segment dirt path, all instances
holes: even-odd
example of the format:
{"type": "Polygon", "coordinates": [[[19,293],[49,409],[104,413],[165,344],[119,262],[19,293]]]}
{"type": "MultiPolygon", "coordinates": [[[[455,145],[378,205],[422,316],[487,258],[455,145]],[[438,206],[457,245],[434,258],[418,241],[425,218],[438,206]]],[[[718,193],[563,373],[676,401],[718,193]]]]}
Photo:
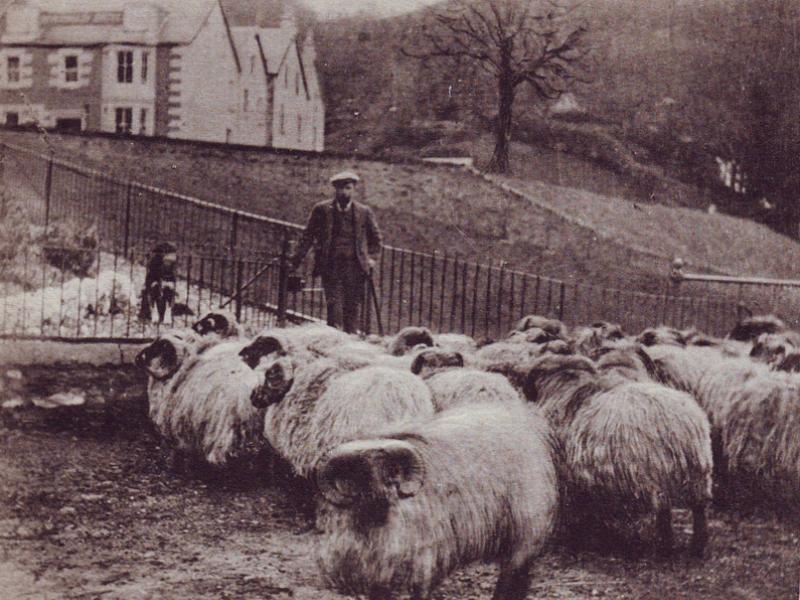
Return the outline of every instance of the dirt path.
{"type": "MultiPolygon", "coordinates": [[[[0,413],[0,599],[70,599],[179,600],[285,598],[333,600],[343,597],[323,588],[312,558],[315,539],[288,488],[251,475],[217,482],[175,477],[161,465],[158,441],[149,428],[144,412],[144,384],[139,373],[127,367],[73,367],[23,367],[24,379],[37,382],[34,394],[43,394],[62,387],[100,390],[107,400],[64,412],[45,411],[34,406],[0,413]]],[[[797,531],[775,519],[762,517],[739,518],[725,513],[711,515],[713,557],[701,564],[686,557],[689,521],[682,513],[676,526],[680,550],[673,562],[658,562],[648,555],[633,561],[619,556],[555,548],[538,562],[530,598],[568,599],[611,598],[701,598],[738,599],[797,598],[800,575],[800,547],[797,531]]],[[[479,565],[454,574],[435,596],[439,600],[490,598],[494,583],[495,567],[479,565]]]]}

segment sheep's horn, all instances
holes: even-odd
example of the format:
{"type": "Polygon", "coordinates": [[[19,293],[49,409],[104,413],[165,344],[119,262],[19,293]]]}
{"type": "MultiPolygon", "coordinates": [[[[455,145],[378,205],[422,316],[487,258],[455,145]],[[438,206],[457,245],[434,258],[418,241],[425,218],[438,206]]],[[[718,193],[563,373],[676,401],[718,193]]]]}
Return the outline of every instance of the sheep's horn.
{"type": "Polygon", "coordinates": [[[415,495],[424,484],[426,472],[424,459],[418,450],[410,443],[400,440],[390,440],[374,450],[377,460],[378,468],[383,484],[387,487],[392,486],[396,487],[400,498],[407,498],[415,495]]]}

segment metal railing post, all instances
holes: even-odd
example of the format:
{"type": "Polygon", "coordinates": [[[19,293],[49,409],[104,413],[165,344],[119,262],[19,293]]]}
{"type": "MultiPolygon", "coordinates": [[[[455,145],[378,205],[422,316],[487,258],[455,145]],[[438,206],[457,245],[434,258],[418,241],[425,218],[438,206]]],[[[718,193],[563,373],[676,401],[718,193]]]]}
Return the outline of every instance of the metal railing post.
{"type": "Polygon", "coordinates": [[[235,314],[237,322],[241,322],[243,286],[243,280],[244,262],[241,258],[236,261],[236,275],[235,292],[236,296],[235,305],[235,314]]]}
{"type": "Polygon", "coordinates": [[[51,154],[48,160],[45,183],[45,234],[48,231],[49,225],[51,205],[52,179],[54,156],[51,154]]]}
{"type": "Polygon", "coordinates": [[[133,187],[131,182],[128,182],[126,192],[126,206],[124,226],[124,233],[123,252],[125,257],[129,258],[130,227],[131,210],[133,187]]]}
{"type": "Polygon", "coordinates": [[[229,243],[229,250],[231,254],[235,254],[238,242],[238,231],[239,215],[237,211],[232,214],[231,229],[229,243]]]}
{"type": "Polygon", "coordinates": [[[288,233],[284,231],[284,235],[282,243],[281,252],[279,263],[277,323],[279,327],[284,327],[286,323],[287,303],[287,292],[289,249],[289,238],[288,233]]]}

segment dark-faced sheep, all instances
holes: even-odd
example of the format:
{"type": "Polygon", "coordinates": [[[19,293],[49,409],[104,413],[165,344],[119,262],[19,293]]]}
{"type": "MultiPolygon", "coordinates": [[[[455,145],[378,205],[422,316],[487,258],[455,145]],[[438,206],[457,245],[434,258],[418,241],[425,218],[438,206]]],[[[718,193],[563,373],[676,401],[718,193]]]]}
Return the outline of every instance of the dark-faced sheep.
{"type": "Polygon", "coordinates": [[[555,338],[567,340],[567,330],[565,326],[560,320],[552,319],[537,315],[528,315],[520,319],[514,328],[515,331],[524,332],[530,329],[535,328],[541,329],[555,338]]]}
{"type": "Polygon", "coordinates": [[[238,353],[247,342],[241,341],[222,342],[202,352],[197,352],[197,346],[187,345],[173,334],[156,341],[137,356],[137,362],[151,374],[172,373],[164,379],[153,378],[148,390],[150,418],[165,440],[181,455],[190,459],[201,458],[211,466],[223,466],[231,459],[259,453],[262,449],[263,415],[250,403],[250,396],[259,382],[252,370],[241,362],[238,353]]]}
{"type": "Polygon", "coordinates": [[[523,600],[529,587],[529,570],[553,530],[557,517],[558,495],[550,433],[546,422],[532,407],[497,404],[471,405],[448,410],[425,422],[389,430],[366,439],[351,442],[335,448],[321,465],[316,479],[330,510],[330,522],[319,546],[318,563],[328,584],[348,594],[365,594],[372,598],[386,598],[405,589],[418,598],[426,598],[453,570],[478,560],[499,562],[500,574],[493,598],[502,600],[523,600]]]}
{"type": "Polygon", "coordinates": [[[563,469],[568,497],[571,501],[589,507],[591,517],[613,516],[624,520],[652,512],[656,513],[657,547],[660,553],[670,553],[672,546],[671,507],[689,506],[694,514],[693,553],[703,554],[707,541],[706,508],[711,499],[712,461],[708,419],[689,395],[655,383],[633,382],[618,376],[602,376],[586,358],[550,356],[538,360],[532,365],[525,388],[527,397],[541,406],[557,433],[563,452],[563,469]]]}
{"type": "Polygon", "coordinates": [[[523,401],[520,395],[503,375],[483,371],[471,368],[463,368],[464,360],[459,352],[446,352],[436,349],[419,352],[412,365],[411,372],[422,377],[431,392],[434,405],[437,411],[441,411],[465,404],[479,404],[495,402],[518,404],[523,401]]]}
{"type": "Polygon", "coordinates": [[[787,330],[785,323],[780,319],[773,315],[760,315],[747,317],[738,322],[728,335],[727,337],[733,340],[747,342],[753,341],[760,335],[766,333],[781,333],[787,330]]]}
{"type": "Polygon", "coordinates": [[[419,416],[428,416],[434,413],[430,392],[422,381],[408,371],[377,366],[352,369],[331,358],[293,357],[280,340],[271,336],[260,336],[241,352],[242,358],[254,368],[260,382],[252,394],[252,401],[257,406],[267,408],[264,421],[264,434],[272,446],[293,468],[300,477],[308,477],[320,455],[333,446],[377,427],[419,416]]]}
{"type": "Polygon", "coordinates": [[[239,337],[243,335],[243,330],[233,314],[227,311],[220,309],[216,309],[206,314],[192,325],[192,329],[200,336],[206,336],[215,335],[222,339],[234,337],[239,337]]]}
{"type": "Polygon", "coordinates": [[[420,346],[432,347],[434,343],[433,335],[429,329],[424,327],[409,326],[402,329],[387,342],[387,352],[393,356],[403,356],[413,349],[420,346]]]}

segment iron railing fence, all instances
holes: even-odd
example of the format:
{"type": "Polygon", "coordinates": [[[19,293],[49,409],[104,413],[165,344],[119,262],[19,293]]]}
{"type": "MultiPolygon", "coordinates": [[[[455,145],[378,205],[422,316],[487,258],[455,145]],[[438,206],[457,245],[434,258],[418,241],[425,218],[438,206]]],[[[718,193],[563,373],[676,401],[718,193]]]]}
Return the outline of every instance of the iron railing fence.
{"type": "MultiPolygon", "coordinates": [[[[324,294],[311,274],[310,258],[300,267],[307,286],[296,293],[287,288],[288,258],[302,226],[205,202],[89,169],[11,144],[2,144],[5,183],[28,190],[32,220],[46,229],[65,222],[93,231],[97,244],[96,278],[103,272],[103,265],[114,264],[111,273],[128,272],[134,295],[138,298],[149,251],[158,241],[171,241],[179,247],[178,274],[188,303],[195,313],[226,303],[245,322],[256,327],[273,321],[325,319],[324,294]]],[[[384,246],[373,276],[378,302],[364,301],[362,330],[392,333],[407,325],[425,325],[438,332],[462,332],[478,338],[497,338],[505,335],[522,315],[534,313],[559,318],[571,326],[602,320],[617,322],[630,333],[661,323],[683,328],[691,326],[718,335],[728,332],[737,319],[737,300],[727,295],[687,296],[674,295],[665,277],[664,294],[652,294],[623,289],[610,289],[583,282],[568,282],[509,269],[506,265],[487,265],[436,253],[424,253],[384,246]]],[[[109,319],[108,335],[112,335],[111,324],[124,317],[124,336],[151,336],[152,328],[136,320],[137,300],[130,299],[124,312],[109,319]]],[[[52,320],[31,324],[26,314],[25,327],[3,325],[0,334],[20,336],[22,330],[52,336],[52,320]]],[[[69,325],[58,323],[76,336],[96,334],[94,320],[76,313],[69,325]]],[[[34,268],[34,256],[22,260],[34,268]]],[[[3,289],[5,303],[13,290],[3,289]]],[[[46,273],[44,264],[35,267],[46,273]]]]}

